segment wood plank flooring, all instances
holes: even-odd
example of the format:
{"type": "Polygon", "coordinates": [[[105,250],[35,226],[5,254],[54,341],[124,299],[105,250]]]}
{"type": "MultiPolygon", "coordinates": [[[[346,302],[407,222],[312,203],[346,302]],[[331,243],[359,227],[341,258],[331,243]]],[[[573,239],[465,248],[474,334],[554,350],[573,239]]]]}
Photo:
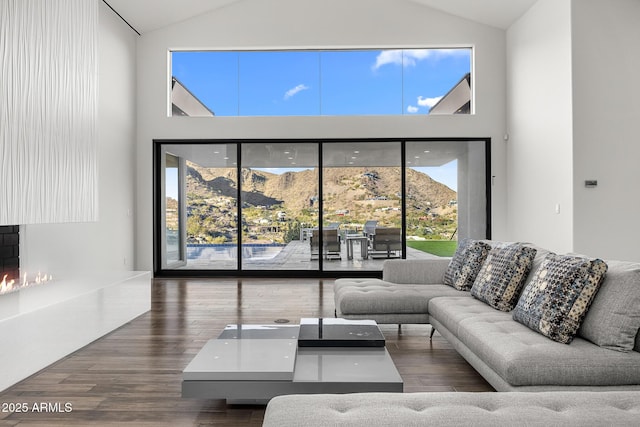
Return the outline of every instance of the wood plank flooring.
{"type": "MultiPolygon", "coordinates": [[[[301,317],[333,317],[333,280],[301,279],[157,279],[153,281],[152,310],[117,330],[54,364],[0,394],[0,426],[40,427],[71,426],[261,426],[265,406],[248,406],[228,405],[222,400],[181,399],[181,372],[207,340],[216,337],[228,323],[271,323],[278,319],[287,319],[296,324],[301,317]],[[14,412],[17,406],[26,405],[26,412],[14,412]]],[[[428,338],[430,327],[426,325],[403,325],[401,335],[396,325],[381,325],[388,349],[405,383],[405,392],[468,391],[493,391],[492,387],[437,333],[431,343],[428,338]]]]}

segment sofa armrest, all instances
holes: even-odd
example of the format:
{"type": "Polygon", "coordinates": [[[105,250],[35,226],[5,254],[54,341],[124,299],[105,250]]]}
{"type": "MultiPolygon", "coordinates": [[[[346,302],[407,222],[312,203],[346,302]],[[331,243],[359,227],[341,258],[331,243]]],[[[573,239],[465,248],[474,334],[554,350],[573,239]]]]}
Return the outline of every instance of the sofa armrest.
{"type": "Polygon", "coordinates": [[[387,260],[383,265],[383,280],[394,283],[405,284],[442,284],[445,272],[451,260],[450,256],[440,258],[417,260],[387,260]]]}

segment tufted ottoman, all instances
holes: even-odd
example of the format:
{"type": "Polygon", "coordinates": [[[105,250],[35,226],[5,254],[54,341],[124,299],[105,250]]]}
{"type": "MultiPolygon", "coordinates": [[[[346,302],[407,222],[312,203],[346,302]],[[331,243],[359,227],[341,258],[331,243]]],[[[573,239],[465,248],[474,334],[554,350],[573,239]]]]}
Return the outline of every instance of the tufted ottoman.
{"type": "Polygon", "coordinates": [[[429,324],[428,305],[432,298],[444,296],[460,296],[469,297],[468,293],[461,292],[449,286],[438,284],[404,284],[400,285],[377,279],[336,279],[334,289],[336,316],[349,319],[371,319],[380,324],[429,324]]]}
{"type": "Polygon", "coordinates": [[[551,392],[529,393],[514,392],[498,393],[365,393],[341,395],[296,395],[280,396],[271,400],[266,410],[263,427],[376,426],[436,426],[440,427],[455,426],[543,426],[583,427],[588,426],[638,426],[640,422],[640,392],[551,392]]]}

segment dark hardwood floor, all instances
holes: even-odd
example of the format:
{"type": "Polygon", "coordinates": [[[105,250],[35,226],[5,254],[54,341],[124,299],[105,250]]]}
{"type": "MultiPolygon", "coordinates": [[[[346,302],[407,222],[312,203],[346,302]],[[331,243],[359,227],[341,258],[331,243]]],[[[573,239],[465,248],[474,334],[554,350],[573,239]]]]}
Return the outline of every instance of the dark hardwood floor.
{"type": "MultiPolygon", "coordinates": [[[[265,406],[228,406],[221,400],[181,399],[181,372],[207,340],[216,337],[228,323],[271,323],[278,319],[288,319],[294,324],[302,317],[330,317],[334,312],[332,280],[292,279],[189,279],[185,280],[157,280],[153,281],[152,310],[104,337],[52,365],[0,394],[0,426],[219,426],[261,426],[265,406]],[[27,412],[12,412],[16,405],[25,403],[27,412]],[[34,403],[38,409],[45,403],[44,411],[34,411],[34,403]]],[[[426,325],[403,325],[401,335],[396,325],[381,325],[388,349],[405,383],[405,392],[468,391],[493,391],[492,387],[437,333],[431,343],[428,338],[430,327],[426,325]]]]}

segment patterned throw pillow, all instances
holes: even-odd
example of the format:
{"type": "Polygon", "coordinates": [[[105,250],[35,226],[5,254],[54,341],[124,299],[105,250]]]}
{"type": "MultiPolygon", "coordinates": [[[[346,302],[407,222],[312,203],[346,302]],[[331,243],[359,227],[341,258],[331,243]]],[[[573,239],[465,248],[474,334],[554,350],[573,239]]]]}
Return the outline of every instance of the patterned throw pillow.
{"type": "Polygon", "coordinates": [[[519,243],[504,246],[492,247],[471,289],[471,294],[478,299],[501,311],[511,311],[517,302],[538,250],[519,243]]]}
{"type": "Polygon", "coordinates": [[[491,246],[484,242],[477,240],[465,239],[460,242],[456,251],[445,273],[443,282],[459,290],[467,291],[470,290],[481,267],[486,258],[491,246]]]}
{"type": "Polygon", "coordinates": [[[608,267],[606,263],[599,259],[593,259],[564,255],[549,254],[534,273],[532,279],[525,288],[513,312],[513,319],[519,322],[555,341],[568,344],[572,341],[582,321],[602,282],[608,267]]]}

